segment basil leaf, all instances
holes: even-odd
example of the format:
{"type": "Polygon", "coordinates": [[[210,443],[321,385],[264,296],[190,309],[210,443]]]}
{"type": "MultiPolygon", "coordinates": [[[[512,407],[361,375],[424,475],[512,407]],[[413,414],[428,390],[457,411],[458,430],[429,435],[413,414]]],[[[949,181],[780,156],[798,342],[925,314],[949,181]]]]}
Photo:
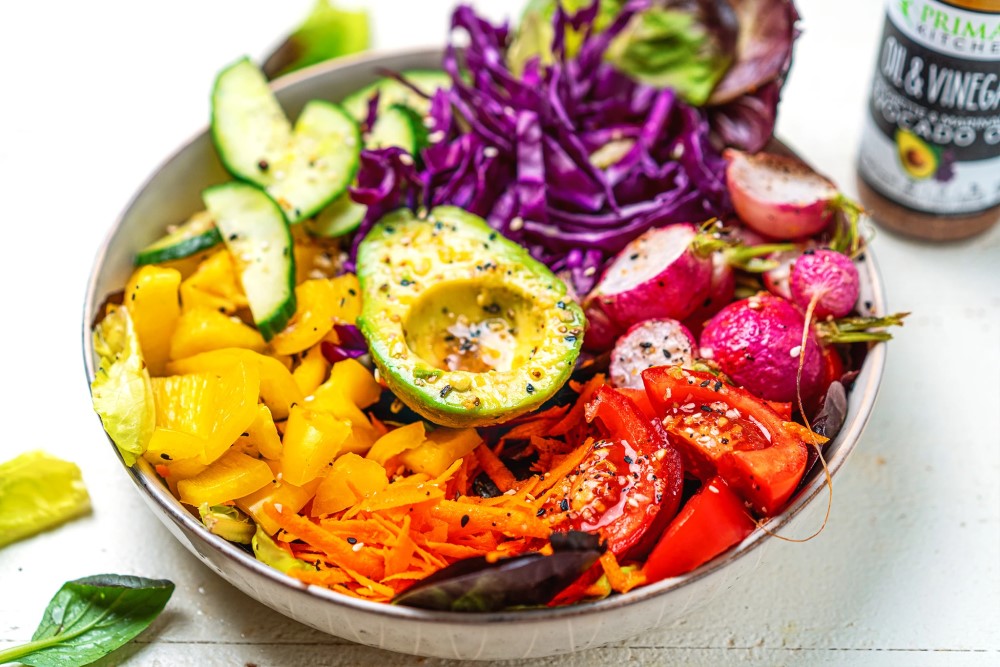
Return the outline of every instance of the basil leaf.
{"type": "Polygon", "coordinates": [[[90,664],[125,644],[145,629],[161,612],[174,590],[174,584],[166,580],[155,580],[138,577],[105,574],[93,576],[67,582],[51,600],[30,643],[0,652],[0,664],[16,661],[32,667],[70,667],[90,664]]]}

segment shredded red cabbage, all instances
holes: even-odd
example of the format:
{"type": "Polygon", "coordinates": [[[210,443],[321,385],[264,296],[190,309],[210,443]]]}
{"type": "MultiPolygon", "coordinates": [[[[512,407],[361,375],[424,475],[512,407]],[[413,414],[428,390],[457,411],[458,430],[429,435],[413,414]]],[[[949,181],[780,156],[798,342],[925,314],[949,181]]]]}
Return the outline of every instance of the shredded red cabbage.
{"type": "Polygon", "coordinates": [[[328,362],[333,363],[350,358],[357,358],[368,353],[367,343],[359,329],[353,325],[335,324],[334,329],[340,344],[325,340],[321,344],[321,352],[328,362]]]}
{"type": "Polygon", "coordinates": [[[724,180],[725,162],[709,141],[709,126],[703,113],[679,100],[673,91],[637,83],[605,62],[603,55],[612,39],[647,2],[629,2],[605,31],[593,32],[597,3],[572,16],[559,9],[555,14],[554,64],[543,67],[531,59],[518,79],[504,62],[511,35],[506,25],[494,26],[466,6],[457,7],[452,17],[452,30],[467,33],[469,45],[462,51],[453,44],[447,48],[442,67],[452,76],[452,89],[438,91],[430,102],[431,137],[438,140],[422,151],[420,169],[398,148],[364,151],[353,199],[370,207],[354,246],[382,214],[400,206],[429,207],[444,204],[457,205],[483,217],[507,237],[527,247],[532,255],[569,279],[578,294],[589,292],[606,261],[648,228],[724,215],[731,209],[724,180]],[[574,57],[567,58],[562,38],[568,25],[584,34],[583,45],[574,57]],[[595,152],[602,150],[611,158],[596,159],[595,152]]]}

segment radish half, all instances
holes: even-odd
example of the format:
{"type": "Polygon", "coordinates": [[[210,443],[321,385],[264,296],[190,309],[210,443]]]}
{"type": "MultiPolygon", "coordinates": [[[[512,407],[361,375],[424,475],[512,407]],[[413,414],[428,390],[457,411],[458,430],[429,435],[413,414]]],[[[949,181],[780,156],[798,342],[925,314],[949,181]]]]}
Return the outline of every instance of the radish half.
{"type": "Polygon", "coordinates": [[[736,215],[749,227],[771,239],[786,240],[799,239],[814,235],[830,225],[840,195],[833,182],[817,173],[804,163],[794,158],[768,153],[749,154],[730,149],[723,153],[728,163],[726,174],[728,189],[736,215]]]}
{"type": "Polygon", "coordinates": [[[589,323],[585,341],[586,347],[594,349],[605,348],[632,325],[651,318],[666,318],[682,320],[692,314],[708,295],[711,286],[712,262],[710,258],[698,256],[690,247],[699,230],[694,225],[684,223],[650,230],[628,244],[608,266],[597,285],[583,302],[589,323]]]}
{"type": "Polygon", "coordinates": [[[691,366],[696,356],[697,345],[693,335],[684,325],[674,319],[654,319],[639,323],[630,328],[627,333],[618,340],[612,352],[610,364],[610,377],[613,387],[644,389],[641,372],[655,366],[671,365],[691,366]]]}

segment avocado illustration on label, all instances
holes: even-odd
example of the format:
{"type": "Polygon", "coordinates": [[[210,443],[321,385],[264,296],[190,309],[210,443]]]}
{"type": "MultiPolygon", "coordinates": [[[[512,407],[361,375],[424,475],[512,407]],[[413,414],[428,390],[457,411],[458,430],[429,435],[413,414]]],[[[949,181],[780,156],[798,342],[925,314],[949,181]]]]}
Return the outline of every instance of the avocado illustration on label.
{"type": "Polygon", "coordinates": [[[910,177],[916,180],[921,180],[931,177],[937,172],[939,160],[938,151],[912,132],[901,128],[896,131],[895,139],[900,160],[904,169],[910,177]]]}

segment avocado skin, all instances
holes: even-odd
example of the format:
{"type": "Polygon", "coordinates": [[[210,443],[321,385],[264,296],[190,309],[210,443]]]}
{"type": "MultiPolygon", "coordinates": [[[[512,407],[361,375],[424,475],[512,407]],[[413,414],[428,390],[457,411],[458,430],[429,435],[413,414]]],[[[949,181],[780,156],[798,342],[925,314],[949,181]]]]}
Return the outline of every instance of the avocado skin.
{"type": "Polygon", "coordinates": [[[447,427],[475,427],[501,423],[538,408],[568,381],[584,339],[585,318],[579,306],[566,296],[566,286],[545,266],[530,256],[526,249],[502,236],[482,219],[457,207],[441,206],[420,219],[404,208],[382,218],[360,244],[357,263],[364,304],[357,324],[366,339],[382,380],[403,403],[431,422],[447,427]],[[437,360],[423,356],[413,347],[428,348],[427,339],[442,328],[437,313],[472,299],[494,312],[503,298],[505,315],[513,315],[515,352],[508,369],[482,371],[448,370],[437,360]]]}

